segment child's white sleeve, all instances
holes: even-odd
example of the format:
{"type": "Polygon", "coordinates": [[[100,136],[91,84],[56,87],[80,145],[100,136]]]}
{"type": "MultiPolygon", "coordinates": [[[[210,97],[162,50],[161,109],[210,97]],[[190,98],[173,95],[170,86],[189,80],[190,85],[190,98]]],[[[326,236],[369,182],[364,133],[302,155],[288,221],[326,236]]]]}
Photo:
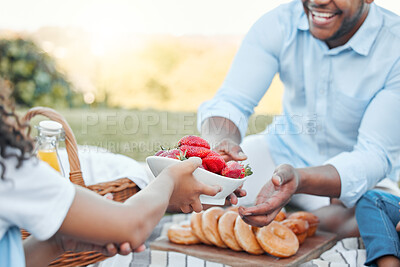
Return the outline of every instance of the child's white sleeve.
{"type": "Polygon", "coordinates": [[[75,190],[74,186],[68,179],[63,177],[48,165],[34,158],[24,161],[21,167],[17,169],[16,164],[17,162],[15,158],[11,158],[2,161],[5,163],[5,170],[4,179],[0,181],[0,238],[9,227],[15,225],[28,231],[37,238],[41,240],[48,239],[57,232],[65,218],[71,205],[75,195],[75,190]]]}

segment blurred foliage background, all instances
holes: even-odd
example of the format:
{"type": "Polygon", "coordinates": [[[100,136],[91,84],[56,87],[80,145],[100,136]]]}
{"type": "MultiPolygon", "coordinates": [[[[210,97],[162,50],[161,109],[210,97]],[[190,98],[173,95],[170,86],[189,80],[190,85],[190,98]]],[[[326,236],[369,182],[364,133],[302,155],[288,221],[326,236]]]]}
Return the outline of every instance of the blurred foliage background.
{"type": "Polygon", "coordinates": [[[29,40],[18,38],[16,39],[4,39],[0,40],[0,77],[7,82],[13,91],[12,95],[18,105],[25,107],[29,107],[38,105],[63,108],[77,106],[83,104],[81,95],[72,90],[72,85],[61,72],[57,70],[54,59],[40,49],[36,44],[29,40]]]}
{"type": "MultiPolygon", "coordinates": [[[[17,105],[18,112],[22,114],[29,108],[35,106],[46,106],[55,108],[63,114],[71,126],[80,145],[101,147],[115,153],[123,154],[142,161],[161,147],[173,147],[183,135],[198,134],[196,111],[201,103],[211,98],[222,83],[241,41],[241,36],[200,36],[138,35],[121,36],[111,42],[94,38],[81,29],[45,27],[33,33],[20,35],[0,33],[0,77],[11,90],[17,105]]],[[[272,119],[272,115],[280,112],[280,100],[283,88],[277,76],[250,121],[248,134],[261,132],[272,119]]],[[[32,121],[33,126],[44,117],[32,121]]]]}
{"type": "MultiPolygon", "coordinates": [[[[150,109],[176,111],[196,111],[199,105],[213,96],[222,83],[241,41],[242,36],[231,35],[223,36],[197,36],[145,35],[141,34],[121,36],[116,40],[97,38],[80,29],[74,28],[43,27],[32,33],[4,38],[5,34],[0,31],[0,76],[12,82],[17,103],[26,107],[41,105],[63,108],[68,107],[80,107],[85,104],[91,107],[105,107],[133,109],[150,109]]],[[[284,88],[276,76],[267,93],[254,112],[261,114],[275,114],[281,111],[280,99],[284,88]]]]}

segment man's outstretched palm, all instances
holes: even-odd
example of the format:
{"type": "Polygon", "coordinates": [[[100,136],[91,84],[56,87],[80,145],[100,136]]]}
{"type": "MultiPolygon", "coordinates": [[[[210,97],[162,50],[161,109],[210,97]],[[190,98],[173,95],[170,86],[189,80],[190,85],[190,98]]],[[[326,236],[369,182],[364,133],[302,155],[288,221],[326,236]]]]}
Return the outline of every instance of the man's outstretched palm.
{"type": "Polygon", "coordinates": [[[295,168],[289,165],[285,164],[277,167],[274,172],[272,179],[265,184],[260,191],[256,199],[256,206],[246,208],[242,207],[239,208],[239,213],[245,222],[257,227],[261,227],[269,224],[276,216],[279,212],[290,200],[292,196],[296,191],[298,186],[299,175],[295,168]]]}

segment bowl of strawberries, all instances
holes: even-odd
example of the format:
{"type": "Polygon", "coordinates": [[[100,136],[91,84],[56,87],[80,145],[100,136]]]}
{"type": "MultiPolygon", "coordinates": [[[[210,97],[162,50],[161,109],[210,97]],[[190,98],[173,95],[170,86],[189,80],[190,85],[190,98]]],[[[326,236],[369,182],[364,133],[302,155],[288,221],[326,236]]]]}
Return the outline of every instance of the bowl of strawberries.
{"type": "Polygon", "coordinates": [[[194,177],[199,181],[209,185],[221,185],[222,191],[215,196],[200,195],[200,200],[202,204],[219,205],[225,205],[225,199],[245,182],[248,176],[252,174],[250,167],[242,165],[240,162],[233,161],[225,162],[221,155],[211,150],[208,142],[199,136],[189,135],[180,139],[175,148],[167,150],[162,149],[154,154],[156,155],[145,158],[147,163],[154,176],[157,176],[165,168],[180,161],[193,157],[198,157],[202,159],[202,166],[196,169],[193,173],[194,177]]]}

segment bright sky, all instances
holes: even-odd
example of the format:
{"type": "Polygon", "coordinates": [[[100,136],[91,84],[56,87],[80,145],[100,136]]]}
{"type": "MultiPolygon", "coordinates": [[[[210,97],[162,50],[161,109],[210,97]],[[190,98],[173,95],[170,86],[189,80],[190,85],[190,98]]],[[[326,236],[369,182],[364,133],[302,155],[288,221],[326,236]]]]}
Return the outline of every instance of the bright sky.
{"type": "MultiPolygon", "coordinates": [[[[248,30],[252,23],[264,13],[282,3],[289,2],[288,0],[153,0],[52,0],[2,0],[0,12],[0,29],[25,30],[32,31],[44,26],[74,26],[81,27],[93,33],[107,32],[120,33],[164,33],[177,35],[186,34],[244,34],[248,30]]],[[[376,3],[400,15],[400,0],[375,0],[376,3]]]]}

